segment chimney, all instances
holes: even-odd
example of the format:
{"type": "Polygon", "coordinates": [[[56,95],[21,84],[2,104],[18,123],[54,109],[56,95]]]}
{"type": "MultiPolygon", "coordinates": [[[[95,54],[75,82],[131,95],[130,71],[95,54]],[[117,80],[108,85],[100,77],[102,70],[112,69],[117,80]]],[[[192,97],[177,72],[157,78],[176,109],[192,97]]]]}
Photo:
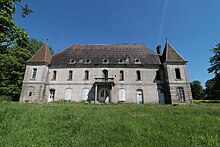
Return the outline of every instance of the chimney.
{"type": "Polygon", "coordinates": [[[163,54],[161,52],[161,45],[159,45],[155,48],[157,49],[157,54],[159,55],[163,54]]]}

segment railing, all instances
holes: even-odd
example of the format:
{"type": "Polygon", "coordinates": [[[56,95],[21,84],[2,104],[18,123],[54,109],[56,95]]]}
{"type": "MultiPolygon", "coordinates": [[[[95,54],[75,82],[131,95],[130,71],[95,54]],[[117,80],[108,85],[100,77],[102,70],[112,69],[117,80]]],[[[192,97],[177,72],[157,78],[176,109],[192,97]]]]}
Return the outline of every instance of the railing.
{"type": "Polygon", "coordinates": [[[96,83],[97,82],[101,82],[105,83],[114,82],[114,78],[95,78],[96,83]]]}

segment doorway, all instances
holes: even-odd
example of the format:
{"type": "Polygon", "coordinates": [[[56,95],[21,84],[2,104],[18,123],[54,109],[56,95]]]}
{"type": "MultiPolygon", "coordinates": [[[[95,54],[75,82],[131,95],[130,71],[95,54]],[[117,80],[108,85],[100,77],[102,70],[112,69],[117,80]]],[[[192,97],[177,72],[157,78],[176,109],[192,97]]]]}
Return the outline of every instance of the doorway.
{"type": "Polygon", "coordinates": [[[107,89],[101,89],[99,93],[99,102],[101,102],[105,103],[105,101],[109,101],[109,90],[107,89]]]}
{"type": "Polygon", "coordinates": [[[139,104],[143,104],[144,103],[143,96],[143,90],[139,89],[138,89],[136,93],[137,97],[137,103],[139,104]]]}

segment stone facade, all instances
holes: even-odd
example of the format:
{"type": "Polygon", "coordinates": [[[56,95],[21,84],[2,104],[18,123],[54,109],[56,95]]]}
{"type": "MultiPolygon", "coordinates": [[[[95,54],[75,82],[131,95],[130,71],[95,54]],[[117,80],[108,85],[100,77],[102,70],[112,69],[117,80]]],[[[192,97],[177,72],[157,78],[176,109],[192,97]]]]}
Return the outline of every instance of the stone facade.
{"type": "Polygon", "coordinates": [[[39,50],[27,63],[20,100],[22,102],[48,102],[62,100],[77,101],[75,102],[86,101],[94,101],[104,103],[116,103],[120,102],[131,103],[169,103],[173,104],[178,103],[191,103],[192,99],[186,65],[186,61],[175,52],[178,55],[168,55],[170,56],[176,56],[176,60],[172,59],[172,61],[167,58],[169,50],[174,50],[168,42],[166,43],[163,55],[155,53],[142,45],[99,45],[73,46],[51,57],[47,44],[41,47],[39,50]],[[94,57],[97,51],[98,57],[94,57]],[[111,60],[115,60],[118,59],[116,62],[111,60]],[[73,54],[77,56],[72,56],[73,54]]]}

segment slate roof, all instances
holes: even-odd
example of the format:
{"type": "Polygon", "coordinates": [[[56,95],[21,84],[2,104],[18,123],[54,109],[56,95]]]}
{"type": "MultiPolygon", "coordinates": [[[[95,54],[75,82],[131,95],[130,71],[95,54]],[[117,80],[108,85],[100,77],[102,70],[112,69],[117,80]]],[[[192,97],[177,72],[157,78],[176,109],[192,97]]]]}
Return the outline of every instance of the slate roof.
{"type": "Polygon", "coordinates": [[[134,63],[135,59],[140,61],[139,65],[140,64],[161,64],[159,56],[148,48],[143,45],[144,44],[81,44],[79,45],[73,45],[61,52],[56,54],[52,57],[51,64],[56,66],[59,65],[71,64],[70,61],[72,60],[74,65],[75,64],[86,64],[86,60],[89,64],[103,64],[103,60],[105,60],[109,62],[106,64],[120,64],[119,61],[122,64],[138,64],[138,62],[134,63]]]}
{"type": "Polygon", "coordinates": [[[162,55],[161,60],[162,64],[164,62],[186,62],[180,54],[173,48],[171,44],[167,41],[162,55]]]}
{"type": "Polygon", "coordinates": [[[32,56],[33,57],[26,62],[29,63],[42,62],[45,63],[50,64],[52,57],[50,50],[47,43],[46,43],[32,56]]]}

